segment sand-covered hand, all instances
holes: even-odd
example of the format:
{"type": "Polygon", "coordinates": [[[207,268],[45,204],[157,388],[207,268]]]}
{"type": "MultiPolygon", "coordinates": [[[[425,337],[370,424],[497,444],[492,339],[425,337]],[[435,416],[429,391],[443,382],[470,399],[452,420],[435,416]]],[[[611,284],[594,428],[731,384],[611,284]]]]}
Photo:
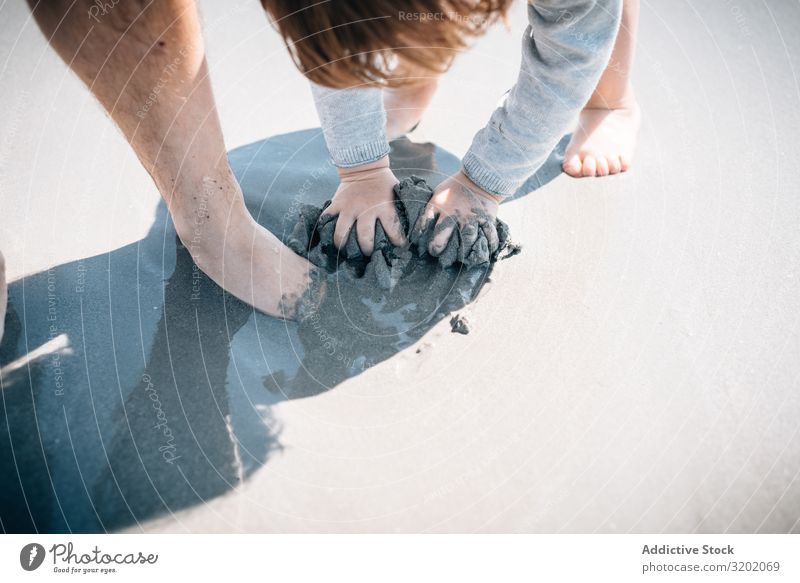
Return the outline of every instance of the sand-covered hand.
{"type": "Polygon", "coordinates": [[[350,232],[355,227],[356,238],[361,251],[365,256],[371,256],[374,250],[376,223],[379,221],[386,235],[394,245],[401,246],[407,242],[397,215],[393,191],[398,180],[390,169],[387,157],[374,163],[352,168],[339,168],[340,184],[329,205],[324,211],[326,217],[336,217],[334,236],[334,242],[339,249],[344,249],[347,245],[350,232]]]}
{"type": "Polygon", "coordinates": [[[499,242],[496,221],[500,198],[482,190],[473,183],[463,172],[459,172],[440,183],[416,224],[411,236],[412,240],[427,240],[427,251],[436,258],[448,253],[456,253],[458,261],[469,263],[470,254],[488,258],[497,253],[499,242]]]}

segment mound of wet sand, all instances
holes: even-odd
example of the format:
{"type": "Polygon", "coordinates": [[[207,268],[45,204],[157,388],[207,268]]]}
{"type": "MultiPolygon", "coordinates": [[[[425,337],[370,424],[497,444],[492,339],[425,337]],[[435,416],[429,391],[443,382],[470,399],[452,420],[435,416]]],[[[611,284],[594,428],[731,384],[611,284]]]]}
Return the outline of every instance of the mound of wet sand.
{"type": "Polygon", "coordinates": [[[495,218],[497,241],[490,241],[483,229],[476,225],[468,225],[462,231],[456,229],[439,257],[430,256],[427,249],[434,232],[434,225],[421,232],[413,228],[434,192],[421,177],[411,176],[398,183],[394,190],[396,211],[409,241],[409,246],[397,247],[387,238],[380,222],[375,225],[375,249],[371,257],[364,256],[357,241],[355,228],[351,230],[344,249],[337,249],[333,240],[337,217],[325,214],[329,201],[321,208],[311,205],[301,205],[297,222],[287,242],[290,248],[330,274],[344,267],[349,275],[357,279],[366,278],[385,290],[390,290],[404,277],[421,264],[437,264],[443,269],[455,267],[468,270],[481,267],[489,267],[498,260],[518,253],[520,248],[510,242],[508,225],[495,218]],[[463,241],[475,241],[469,247],[463,241]]]}

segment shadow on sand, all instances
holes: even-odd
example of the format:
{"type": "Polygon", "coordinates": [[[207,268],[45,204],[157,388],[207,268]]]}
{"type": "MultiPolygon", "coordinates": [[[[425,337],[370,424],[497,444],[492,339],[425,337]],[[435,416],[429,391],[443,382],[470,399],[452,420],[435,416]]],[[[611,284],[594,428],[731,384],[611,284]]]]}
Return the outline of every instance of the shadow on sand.
{"type": "MultiPolygon", "coordinates": [[[[61,265],[11,283],[5,336],[0,347],[2,414],[0,418],[0,528],[5,532],[100,532],[134,526],[143,521],[202,503],[235,487],[264,464],[280,446],[280,427],[270,414],[274,402],[319,394],[410,346],[443,318],[472,300],[489,274],[485,271],[417,273],[403,283],[407,295],[390,297],[373,286],[338,288],[337,308],[323,318],[324,329],[279,321],[261,314],[227,294],[197,270],[185,248],[180,245],[163,204],[149,233],[143,240],[102,255],[61,265]],[[337,338],[333,355],[325,336],[337,338]]],[[[323,204],[338,185],[318,128],[275,137],[230,151],[229,156],[250,210],[260,223],[285,240],[292,229],[298,203],[323,204]]],[[[404,139],[393,142],[392,166],[399,178],[416,173],[434,186],[458,169],[459,159],[431,144],[416,144],[404,139]]],[[[527,193],[553,179],[560,171],[558,151],[521,191],[527,193]]]]}

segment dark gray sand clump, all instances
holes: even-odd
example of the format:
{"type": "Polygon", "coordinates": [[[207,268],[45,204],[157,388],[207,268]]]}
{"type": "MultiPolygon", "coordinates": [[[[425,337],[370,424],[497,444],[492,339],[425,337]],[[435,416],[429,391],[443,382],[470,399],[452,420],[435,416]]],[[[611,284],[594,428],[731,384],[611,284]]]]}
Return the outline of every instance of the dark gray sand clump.
{"type": "Polygon", "coordinates": [[[356,278],[367,277],[383,289],[392,289],[400,279],[421,262],[434,262],[444,269],[455,267],[466,269],[489,266],[509,253],[518,254],[519,248],[510,242],[508,225],[496,218],[493,230],[483,228],[476,223],[454,231],[446,247],[438,257],[431,256],[426,249],[435,232],[433,221],[424,232],[413,228],[434,192],[420,177],[412,176],[402,180],[394,189],[397,214],[410,243],[407,247],[395,247],[386,236],[382,225],[377,221],[375,229],[375,249],[370,259],[364,256],[358,244],[355,229],[351,229],[345,248],[341,250],[335,246],[333,239],[337,218],[325,213],[329,201],[321,208],[310,205],[301,205],[297,223],[286,243],[291,249],[330,273],[344,267],[356,278]]]}
{"type": "MultiPolygon", "coordinates": [[[[338,249],[333,241],[337,218],[324,213],[329,202],[321,206],[301,205],[287,245],[319,268],[307,293],[301,298],[286,298],[287,307],[292,304],[295,319],[300,323],[300,334],[316,335],[334,351],[350,355],[367,353],[379,337],[395,337],[402,345],[411,342],[425,329],[426,323],[461,309],[474,299],[496,261],[519,252],[519,248],[510,242],[508,226],[497,219],[492,230],[478,224],[455,230],[443,252],[437,257],[430,255],[427,248],[434,231],[433,223],[423,232],[413,228],[434,192],[423,179],[412,175],[395,186],[395,205],[401,225],[409,240],[408,246],[397,247],[387,238],[380,222],[376,222],[374,251],[371,257],[364,256],[357,242],[355,227],[351,231],[344,249],[338,249]],[[359,332],[343,334],[343,323],[359,332]]],[[[467,323],[460,320],[454,330],[462,334],[470,332],[467,323]]]]}
{"type": "Polygon", "coordinates": [[[460,314],[455,314],[450,320],[451,332],[465,335],[470,333],[470,325],[469,321],[467,317],[460,314]]]}

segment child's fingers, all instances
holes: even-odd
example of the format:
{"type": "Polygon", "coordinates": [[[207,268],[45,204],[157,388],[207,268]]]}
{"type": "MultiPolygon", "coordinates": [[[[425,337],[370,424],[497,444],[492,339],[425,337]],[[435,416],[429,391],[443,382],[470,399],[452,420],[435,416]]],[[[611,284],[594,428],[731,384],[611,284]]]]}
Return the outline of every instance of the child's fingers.
{"type": "Polygon", "coordinates": [[[402,228],[400,221],[395,210],[383,211],[378,218],[387,237],[394,246],[404,246],[407,244],[407,240],[402,228]]]}
{"type": "Polygon", "coordinates": [[[415,243],[419,243],[418,239],[428,230],[431,224],[436,218],[438,213],[435,205],[428,203],[425,208],[425,209],[418,219],[416,224],[412,229],[412,233],[411,238],[415,243]]]}
{"type": "Polygon", "coordinates": [[[362,253],[366,256],[371,256],[374,250],[375,224],[375,219],[370,220],[366,216],[362,215],[356,222],[356,230],[358,241],[358,243],[362,253]]]}
{"type": "Polygon", "coordinates": [[[342,249],[345,247],[349,233],[354,223],[354,217],[348,215],[340,214],[339,215],[334,233],[334,243],[337,248],[342,249]]]}
{"type": "Polygon", "coordinates": [[[494,220],[486,220],[482,222],[480,226],[486,237],[490,255],[494,255],[497,251],[499,247],[499,238],[494,220]]]}
{"type": "Polygon", "coordinates": [[[334,216],[339,215],[341,211],[339,201],[334,197],[330,202],[328,206],[323,209],[323,215],[330,216],[334,216]]]}
{"type": "Polygon", "coordinates": [[[340,211],[334,201],[329,201],[326,206],[323,206],[322,212],[319,217],[317,224],[317,228],[321,228],[325,226],[329,223],[336,220],[338,215],[340,211]]]}
{"type": "Polygon", "coordinates": [[[440,217],[434,230],[434,235],[430,243],[428,250],[432,256],[438,257],[446,247],[457,225],[456,217],[447,214],[446,216],[440,217]]]}
{"type": "Polygon", "coordinates": [[[476,241],[478,239],[480,226],[476,222],[472,221],[463,226],[460,231],[460,235],[461,243],[459,247],[458,260],[463,261],[468,256],[476,241]]]}

